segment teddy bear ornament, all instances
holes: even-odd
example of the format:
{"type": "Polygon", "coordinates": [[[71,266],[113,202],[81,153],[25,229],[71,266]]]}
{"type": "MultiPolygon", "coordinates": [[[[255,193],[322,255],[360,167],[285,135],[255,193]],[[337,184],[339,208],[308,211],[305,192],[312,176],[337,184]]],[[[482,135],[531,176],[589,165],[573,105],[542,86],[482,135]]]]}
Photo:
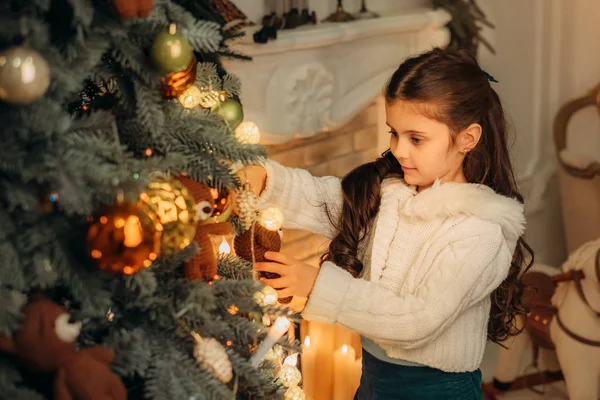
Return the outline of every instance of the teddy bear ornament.
{"type": "MultiPolygon", "coordinates": [[[[220,236],[230,234],[233,228],[230,222],[226,221],[232,209],[223,210],[220,214],[215,212],[218,208],[220,202],[215,202],[219,195],[218,191],[213,192],[209,186],[204,183],[196,181],[187,176],[182,176],[178,178],[187,188],[196,203],[195,208],[198,222],[194,239],[200,248],[200,252],[194,255],[192,259],[188,261],[185,267],[185,275],[190,280],[199,280],[203,279],[210,282],[214,279],[217,273],[218,261],[215,251],[210,238],[211,234],[220,236]]],[[[229,204],[231,201],[224,201],[229,204]]]]}
{"type": "Polygon", "coordinates": [[[0,349],[12,355],[33,372],[54,373],[54,399],[59,400],[125,400],[127,396],[125,387],[119,378],[108,368],[114,358],[113,350],[100,345],[89,348],[77,350],[77,340],[82,326],[80,322],[73,322],[66,309],[56,304],[40,294],[34,294],[30,299],[23,311],[24,316],[21,327],[11,337],[0,335],[0,349]]]}

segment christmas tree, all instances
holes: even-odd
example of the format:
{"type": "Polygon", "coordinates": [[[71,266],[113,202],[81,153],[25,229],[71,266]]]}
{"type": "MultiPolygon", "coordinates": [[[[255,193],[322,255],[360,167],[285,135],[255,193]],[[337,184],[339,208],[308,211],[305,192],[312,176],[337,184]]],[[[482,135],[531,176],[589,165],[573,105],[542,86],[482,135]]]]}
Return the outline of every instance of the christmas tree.
{"type": "Polygon", "coordinates": [[[272,294],[253,279],[250,261],[231,255],[216,255],[210,236],[231,232],[241,237],[255,231],[256,212],[235,171],[265,156],[264,148],[256,143],[256,126],[243,119],[239,80],[222,69],[221,57],[239,57],[226,47],[237,34],[224,28],[225,20],[207,0],[11,0],[0,4],[0,221],[0,399],[205,399],[281,397],[288,386],[286,398],[302,398],[297,371],[279,362],[298,348],[283,332],[295,316],[272,300],[272,294]],[[231,195],[238,190],[242,200],[236,205],[231,195]]]}

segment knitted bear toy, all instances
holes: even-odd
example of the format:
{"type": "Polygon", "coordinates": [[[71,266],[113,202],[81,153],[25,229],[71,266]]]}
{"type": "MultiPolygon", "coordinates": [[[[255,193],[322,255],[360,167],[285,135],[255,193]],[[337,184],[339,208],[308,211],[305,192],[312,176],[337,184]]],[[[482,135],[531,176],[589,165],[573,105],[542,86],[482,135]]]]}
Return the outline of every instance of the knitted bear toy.
{"type": "MultiPolygon", "coordinates": [[[[253,228],[247,230],[241,235],[235,237],[234,242],[234,248],[237,255],[251,262],[260,262],[269,261],[264,256],[267,251],[279,252],[281,247],[281,237],[279,232],[269,230],[259,224],[255,223],[253,228]],[[252,244],[254,251],[254,259],[252,253],[252,244]]],[[[270,279],[280,278],[278,274],[266,272],[260,272],[258,276],[270,279]]],[[[278,300],[281,304],[287,304],[291,302],[292,297],[285,297],[278,300]]]]}
{"type": "Polygon", "coordinates": [[[10,337],[0,335],[0,349],[12,355],[26,367],[33,372],[54,373],[54,399],[59,400],[124,400],[128,397],[125,387],[117,375],[111,372],[109,365],[113,362],[114,355],[111,349],[100,345],[89,348],[78,350],[76,340],[80,333],[81,323],[72,323],[66,309],[52,302],[39,293],[31,297],[23,312],[24,316],[21,327],[10,337]]]}
{"type": "Polygon", "coordinates": [[[198,182],[186,176],[182,176],[177,178],[186,186],[196,203],[196,211],[199,221],[197,225],[194,240],[200,246],[200,252],[195,255],[186,265],[185,272],[186,277],[191,280],[198,280],[203,279],[207,281],[212,281],[217,273],[218,263],[215,251],[209,235],[225,235],[230,234],[233,228],[230,222],[226,222],[206,223],[213,214],[214,206],[214,199],[209,186],[203,183],[198,182]]]}

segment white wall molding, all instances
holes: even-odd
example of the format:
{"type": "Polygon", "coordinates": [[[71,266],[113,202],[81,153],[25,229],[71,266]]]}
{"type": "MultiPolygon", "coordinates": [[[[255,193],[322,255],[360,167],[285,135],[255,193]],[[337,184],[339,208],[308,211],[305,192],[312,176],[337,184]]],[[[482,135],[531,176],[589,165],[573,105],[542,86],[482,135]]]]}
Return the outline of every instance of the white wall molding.
{"type": "Polygon", "coordinates": [[[253,57],[253,62],[229,61],[225,66],[228,71],[240,77],[243,87],[241,99],[244,105],[245,118],[254,122],[260,127],[263,143],[280,143],[299,137],[305,137],[342,126],[379,95],[386,81],[402,61],[410,55],[448,42],[448,33],[445,27],[451,16],[443,10],[417,9],[400,14],[368,20],[362,20],[340,24],[320,24],[281,32],[276,40],[263,45],[239,42],[232,46],[234,50],[253,57]]]}

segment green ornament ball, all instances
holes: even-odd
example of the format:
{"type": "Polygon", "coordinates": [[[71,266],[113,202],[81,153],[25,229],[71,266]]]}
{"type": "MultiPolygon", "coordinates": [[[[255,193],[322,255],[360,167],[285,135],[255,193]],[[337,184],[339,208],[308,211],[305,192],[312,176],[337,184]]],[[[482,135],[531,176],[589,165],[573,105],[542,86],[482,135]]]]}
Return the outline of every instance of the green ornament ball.
{"type": "Polygon", "coordinates": [[[183,71],[188,67],[194,56],[192,48],[186,38],[175,31],[174,25],[170,25],[169,32],[160,33],[156,38],[151,49],[151,56],[156,65],[165,73],[171,73],[183,71]]]}
{"type": "Polygon", "coordinates": [[[227,123],[231,130],[234,130],[240,125],[244,118],[243,108],[241,104],[234,100],[229,99],[222,102],[219,102],[213,106],[211,110],[221,116],[227,123]]]}

